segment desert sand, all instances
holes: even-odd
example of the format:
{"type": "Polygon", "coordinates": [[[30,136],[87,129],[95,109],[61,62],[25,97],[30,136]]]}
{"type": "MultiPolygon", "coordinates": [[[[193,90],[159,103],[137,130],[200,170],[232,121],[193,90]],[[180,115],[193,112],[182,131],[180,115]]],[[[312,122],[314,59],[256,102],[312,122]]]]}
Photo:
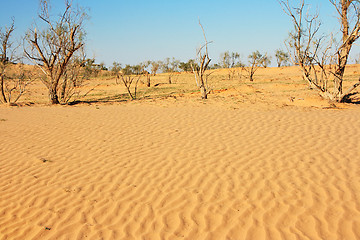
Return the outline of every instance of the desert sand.
{"type": "MultiPolygon", "coordinates": [[[[28,107],[0,107],[0,239],[140,239],[147,240],[168,239],[258,240],[266,239],[307,240],[326,239],[360,240],[360,156],[359,152],[360,118],[360,106],[343,104],[333,107],[313,95],[300,99],[297,92],[287,91],[281,95],[269,89],[265,83],[255,94],[247,94],[253,87],[243,85],[236,89],[217,91],[206,101],[177,97],[165,99],[101,104],[103,103],[80,104],[73,106],[50,106],[39,104],[28,107]],[[227,101],[222,100],[225,92],[227,101]]],[[[288,86],[274,83],[277,89],[288,86]]]]}
{"type": "Polygon", "coordinates": [[[2,140],[0,144],[0,239],[227,239],[360,239],[360,159],[359,154],[360,112],[352,110],[283,110],[257,111],[243,109],[234,110],[211,106],[199,106],[187,104],[183,106],[159,106],[148,104],[132,104],[128,105],[63,107],[0,108],[0,127],[2,140]]]}

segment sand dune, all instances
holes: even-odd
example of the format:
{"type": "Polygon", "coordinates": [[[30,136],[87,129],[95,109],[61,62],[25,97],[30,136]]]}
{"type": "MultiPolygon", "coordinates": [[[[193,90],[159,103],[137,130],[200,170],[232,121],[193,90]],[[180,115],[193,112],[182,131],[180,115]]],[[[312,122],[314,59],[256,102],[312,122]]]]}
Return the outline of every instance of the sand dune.
{"type": "Polygon", "coordinates": [[[0,239],[142,239],[146,240],[167,239],[212,239],[216,240],[283,239],[289,240],[308,239],[360,239],[360,159],[359,155],[360,113],[357,109],[348,110],[328,109],[309,110],[289,109],[263,110],[239,109],[235,110],[219,106],[199,106],[190,104],[159,106],[152,104],[125,104],[121,105],[100,106],[0,108],[0,239]]]}

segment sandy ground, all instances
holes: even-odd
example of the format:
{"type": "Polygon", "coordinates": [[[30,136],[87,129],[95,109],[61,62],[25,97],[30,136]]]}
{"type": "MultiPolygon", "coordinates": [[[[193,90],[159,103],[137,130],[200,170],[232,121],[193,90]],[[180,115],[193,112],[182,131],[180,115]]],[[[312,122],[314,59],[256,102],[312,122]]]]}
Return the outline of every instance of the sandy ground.
{"type": "Polygon", "coordinates": [[[281,108],[271,109],[232,108],[210,104],[192,104],[184,102],[179,104],[136,103],[132,104],[59,106],[8,107],[0,108],[0,239],[141,239],[145,240],[168,239],[209,239],[220,240],[263,239],[310,240],[323,239],[360,239],[360,156],[359,152],[360,108],[344,109],[281,108]]]}

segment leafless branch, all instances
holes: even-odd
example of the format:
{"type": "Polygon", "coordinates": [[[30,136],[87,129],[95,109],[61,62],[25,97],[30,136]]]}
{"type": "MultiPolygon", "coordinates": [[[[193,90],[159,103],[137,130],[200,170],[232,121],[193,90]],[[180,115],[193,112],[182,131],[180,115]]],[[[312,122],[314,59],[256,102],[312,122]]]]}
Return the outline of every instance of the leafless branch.
{"type": "Polygon", "coordinates": [[[208,50],[208,46],[209,42],[207,41],[204,29],[199,19],[199,24],[202,30],[205,42],[205,44],[201,46],[200,47],[197,51],[196,65],[193,63],[191,63],[191,67],[194,74],[195,80],[198,87],[200,88],[201,92],[202,99],[207,99],[207,97],[210,91],[209,92],[208,81],[207,83],[208,78],[205,73],[208,67],[211,60],[209,57],[208,50]],[[205,47],[205,53],[203,50],[205,47]]]}

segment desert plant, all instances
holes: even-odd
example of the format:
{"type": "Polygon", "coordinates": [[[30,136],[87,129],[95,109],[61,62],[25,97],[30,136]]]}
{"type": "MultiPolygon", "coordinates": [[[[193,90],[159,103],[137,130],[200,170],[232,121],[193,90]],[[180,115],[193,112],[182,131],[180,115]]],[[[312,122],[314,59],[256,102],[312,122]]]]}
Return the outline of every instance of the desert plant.
{"type": "Polygon", "coordinates": [[[151,73],[153,76],[157,76],[156,75],[159,70],[161,65],[161,61],[151,61],[151,73]]]}
{"type": "Polygon", "coordinates": [[[254,74],[263,63],[266,56],[266,55],[261,54],[259,51],[253,51],[248,57],[249,66],[247,68],[246,66],[242,67],[248,74],[250,81],[253,81],[254,79],[254,74]]]}
{"type": "Polygon", "coordinates": [[[0,81],[2,85],[1,90],[1,98],[0,102],[5,103],[12,105],[16,103],[27,91],[27,86],[32,83],[35,78],[35,74],[30,71],[25,71],[23,63],[19,63],[12,66],[14,73],[12,74],[8,74],[4,71],[0,77],[0,81]]]}
{"type": "Polygon", "coordinates": [[[179,71],[179,67],[180,61],[175,59],[174,56],[172,59],[168,58],[167,58],[162,62],[161,67],[161,68],[164,73],[168,73],[168,83],[171,84],[172,82],[172,77],[173,77],[175,73],[179,71]]]}
{"type": "Polygon", "coordinates": [[[60,82],[67,70],[72,58],[84,47],[84,35],[85,35],[83,27],[84,21],[87,17],[85,10],[78,8],[74,8],[71,1],[65,0],[65,9],[62,15],[55,21],[49,11],[50,8],[48,0],[40,0],[40,11],[38,16],[45,28],[43,31],[39,31],[37,27],[28,31],[26,38],[26,43],[28,44],[25,49],[25,54],[35,65],[39,67],[46,76],[46,78],[42,78],[42,81],[49,91],[50,104],[59,104],[61,100],[59,97],[60,82]]]}
{"type": "Polygon", "coordinates": [[[145,61],[143,64],[145,73],[146,81],[146,85],[147,87],[151,87],[151,76],[156,76],[157,73],[161,67],[162,63],[161,61],[152,61],[148,60],[150,61],[145,61]],[[148,69],[148,71],[145,71],[145,69],[148,69]]]}
{"type": "Polygon", "coordinates": [[[191,63],[191,67],[194,74],[195,80],[197,85],[200,89],[201,93],[201,98],[206,100],[210,91],[208,84],[208,76],[210,76],[204,73],[207,69],[211,60],[208,53],[208,46],[209,42],[207,41],[204,29],[199,19],[199,24],[202,30],[205,43],[198,48],[196,55],[195,63],[191,63]]]}
{"type": "Polygon", "coordinates": [[[137,91],[138,83],[141,77],[140,75],[129,75],[121,74],[117,76],[116,80],[116,84],[120,84],[119,80],[121,80],[121,81],[125,87],[131,100],[135,100],[137,97],[137,91]],[[134,83],[133,89],[132,91],[132,86],[134,83]]]}
{"type": "Polygon", "coordinates": [[[123,66],[119,63],[114,61],[113,64],[113,65],[110,70],[114,76],[118,76],[120,74],[122,67],[123,66]]]}
{"type": "Polygon", "coordinates": [[[299,4],[295,7],[292,7],[289,1],[282,0],[280,3],[284,11],[292,20],[294,28],[290,35],[287,45],[293,62],[300,67],[303,73],[303,78],[308,82],[310,86],[319,89],[321,97],[334,101],[340,102],[347,98],[354,89],[360,85],[360,80],[352,85],[345,91],[343,91],[343,83],[345,70],[351,49],[356,40],[360,37],[360,2],[356,0],[328,0],[334,6],[339,16],[341,40],[337,43],[335,39],[333,38],[334,34],[330,32],[329,37],[319,36],[320,24],[318,13],[310,14],[310,10],[306,10],[304,0],[300,0],[299,4]],[[330,82],[333,86],[333,90],[331,90],[330,82]],[[320,74],[316,70],[320,69],[320,74]]]}
{"type": "Polygon", "coordinates": [[[240,60],[240,54],[236,52],[232,52],[226,51],[220,55],[220,61],[221,67],[228,69],[228,78],[229,80],[233,79],[235,75],[237,70],[236,67],[239,67],[243,66],[243,65],[240,60]]]}
{"type": "Polygon", "coordinates": [[[150,70],[151,71],[150,69],[152,65],[153,62],[149,60],[147,61],[146,61],[143,63],[144,67],[144,73],[146,80],[146,85],[147,87],[151,87],[151,73],[148,70],[150,70]],[[145,69],[149,69],[147,70],[145,69]]]}
{"type": "Polygon", "coordinates": [[[277,49],[275,52],[275,57],[277,62],[277,66],[279,67],[284,66],[286,66],[290,58],[288,53],[287,53],[280,49],[277,49]]]}
{"type": "Polygon", "coordinates": [[[193,59],[191,59],[186,62],[180,62],[178,68],[179,66],[179,69],[185,72],[193,71],[192,70],[191,64],[192,65],[196,65],[195,60],[193,59]]]}
{"type": "Polygon", "coordinates": [[[132,66],[133,74],[138,75],[140,75],[144,73],[144,68],[145,68],[143,64],[144,63],[139,63],[141,64],[134,65],[132,66]]]}
{"type": "Polygon", "coordinates": [[[83,64],[85,60],[79,57],[77,57],[70,60],[68,66],[64,72],[63,76],[60,80],[59,85],[60,86],[59,90],[59,101],[66,104],[70,102],[75,101],[79,98],[85,96],[95,88],[93,88],[85,93],[82,93],[81,90],[84,83],[88,76],[84,72],[83,64]]]}
{"type": "Polygon", "coordinates": [[[128,64],[126,64],[124,68],[122,70],[122,74],[127,75],[135,74],[134,73],[134,71],[132,66],[128,64]]]}
{"type": "Polygon", "coordinates": [[[268,56],[266,52],[262,59],[261,66],[265,68],[267,68],[271,63],[271,56],[268,56]]]}
{"type": "MultiPolygon", "coordinates": [[[[98,77],[101,71],[104,68],[103,63],[99,64],[96,64],[95,62],[95,58],[87,58],[84,56],[85,57],[81,57],[81,58],[85,59],[81,61],[82,63],[83,72],[84,76],[86,79],[90,79],[92,77],[98,77]]],[[[78,53],[78,56],[75,56],[75,58],[80,59],[80,55],[78,53]]],[[[81,50],[83,50],[82,48],[81,50]]]]}
{"type": "Polygon", "coordinates": [[[11,40],[12,35],[15,28],[14,19],[9,27],[5,27],[4,30],[0,28],[0,46],[1,44],[0,53],[0,102],[3,103],[12,104],[16,103],[19,99],[26,91],[26,87],[32,82],[33,76],[30,72],[25,71],[22,64],[14,64],[14,61],[19,61],[21,57],[16,57],[16,47],[11,40]],[[11,67],[13,71],[13,75],[7,72],[11,67]]]}

